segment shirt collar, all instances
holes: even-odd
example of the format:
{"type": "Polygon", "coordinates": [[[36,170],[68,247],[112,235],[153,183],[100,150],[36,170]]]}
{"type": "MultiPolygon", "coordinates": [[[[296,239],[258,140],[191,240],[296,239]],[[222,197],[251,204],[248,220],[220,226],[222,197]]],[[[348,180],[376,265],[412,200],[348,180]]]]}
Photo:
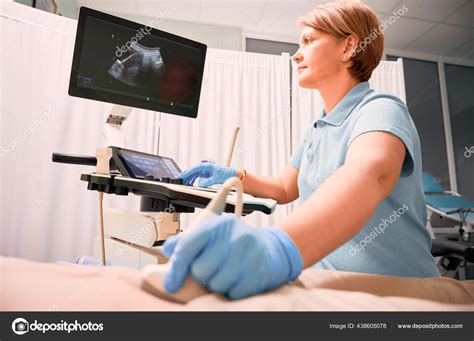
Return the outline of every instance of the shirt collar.
{"type": "Polygon", "coordinates": [[[362,99],[368,92],[372,91],[367,80],[358,84],[351,89],[337,104],[332,110],[329,114],[325,114],[324,108],[323,113],[324,117],[320,119],[315,122],[314,127],[316,127],[318,122],[321,121],[334,126],[340,126],[350,114],[354,108],[362,99]]]}

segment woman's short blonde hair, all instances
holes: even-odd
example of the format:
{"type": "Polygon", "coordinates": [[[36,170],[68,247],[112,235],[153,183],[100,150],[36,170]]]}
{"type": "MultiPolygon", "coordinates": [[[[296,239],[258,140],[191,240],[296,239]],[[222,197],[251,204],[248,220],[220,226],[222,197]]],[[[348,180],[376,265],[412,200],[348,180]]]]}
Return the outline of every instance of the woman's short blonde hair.
{"type": "Polygon", "coordinates": [[[381,24],[374,11],[360,1],[355,1],[343,0],[322,4],[315,7],[298,20],[299,26],[308,26],[321,31],[325,32],[338,39],[345,38],[351,35],[355,36],[359,42],[352,56],[353,65],[348,69],[352,76],[361,81],[366,81],[370,78],[373,71],[377,66],[382,58],[384,39],[381,24]]]}

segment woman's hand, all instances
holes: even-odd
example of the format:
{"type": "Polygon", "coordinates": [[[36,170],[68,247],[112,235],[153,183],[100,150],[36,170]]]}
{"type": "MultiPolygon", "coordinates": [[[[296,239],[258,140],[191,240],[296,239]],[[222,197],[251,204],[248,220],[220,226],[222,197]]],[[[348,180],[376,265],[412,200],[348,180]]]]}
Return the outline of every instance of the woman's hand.
{"type": "Polygon", "coordinates": [[[198,185],[200,187],[208,187],[215,184],[222,184],[229,178],[237,175],[237,172],[235,168],[224,167],[210,162],[203,162],[198,165],[186,170],[180,174],[178,178],[182,179],[184,184],[188,185],[192,185],[196,179],[196,178],[200,178],[198,185]]]}
{"type": "Polygon", "coordinates": [[[170,292],[177,292],[191,273],[198,283],[211,290],[233,299],[237,299],[269,290],[296,278],[303,269],[303,262],[300,254],[294,243],[285,231],[276,227],[260,228],[251,227],[243,221],[231,215],[224,215],[205,222],[192,231],[169,238],[164,245],[164,252],[167,257],[173,255],[172,265],[165,278],[165,288],[170,292]]]}

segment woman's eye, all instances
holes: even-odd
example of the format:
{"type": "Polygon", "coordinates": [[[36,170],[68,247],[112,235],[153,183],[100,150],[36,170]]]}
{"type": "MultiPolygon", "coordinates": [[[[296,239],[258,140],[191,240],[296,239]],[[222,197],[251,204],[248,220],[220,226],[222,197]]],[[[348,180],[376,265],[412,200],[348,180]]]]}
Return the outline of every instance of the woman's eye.
{"type": "Polygon", "coordinates": [[[304,40],[305,44],[309,44],[311,41],[311,39],[309,38],[305,38],[304,40]]]}

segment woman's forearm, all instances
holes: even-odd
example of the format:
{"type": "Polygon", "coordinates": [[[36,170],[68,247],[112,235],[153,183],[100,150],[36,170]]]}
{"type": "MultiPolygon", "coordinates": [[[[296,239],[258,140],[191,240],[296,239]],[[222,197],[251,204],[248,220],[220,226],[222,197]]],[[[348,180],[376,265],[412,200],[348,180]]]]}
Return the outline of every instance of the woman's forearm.
{"type": "MultiPolygon", "coordinates": [[[[261,198],[268,198],[276,200],[279,204],[283,204],[287,203],[287,196],[284,187],[279,178],[272,177],[268,176],[259,176],[246,172],[245,178],[244,178],[242,183],[244,188],[244,192],[261,198]]],[[[242,178],[243,172],[242,170],[237,170],[237,177],[242,178]]]]}

